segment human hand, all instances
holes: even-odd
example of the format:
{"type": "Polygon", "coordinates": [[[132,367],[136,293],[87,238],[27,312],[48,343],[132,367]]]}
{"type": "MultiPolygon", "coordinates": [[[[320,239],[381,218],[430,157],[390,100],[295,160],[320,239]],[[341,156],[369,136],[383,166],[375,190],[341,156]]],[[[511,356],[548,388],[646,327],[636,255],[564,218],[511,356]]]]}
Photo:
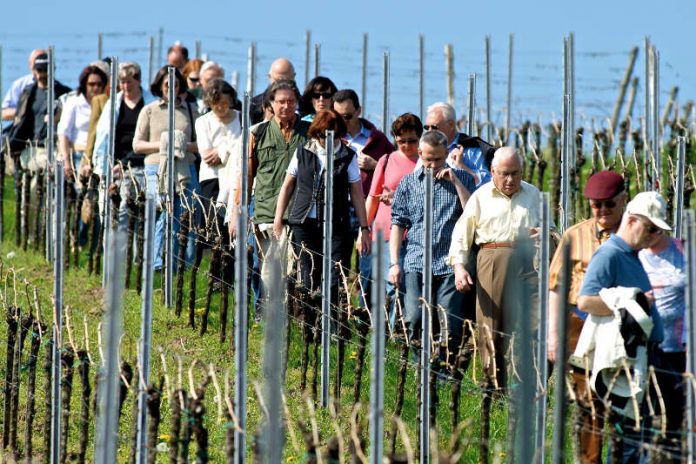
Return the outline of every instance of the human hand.
{"type": "Polygon", "coordinates": [[[374,171],[377,165],[377,161],[373,158],[368,155],[366,155],[361,150],[358,154],[358,165],[361,170],[368,171],[374,171]]]}
{"type": "Polygon", "coordinates": [[[463,158],[464,148],[460,145],[456,145],[456,147],[451,151],[449,156],[451,156],[456,166],[460,169],[467,169],[464,163],[463,158]]]}
{"type": "Polygon", "coordinates": [[[556,362],[556,356],[558,344],[558,338],[555,329],[549,327],[549,331],[547,339],[547,358],[549,362],[554,363],[556,362]]]}
{"type": "Polygon", "coordinates": [[[455,272],[455,286],[458,291],[463,293],[469,291],[473,287],[474,283],[473,279],[470,275],[465,269],[463,264],[455,264],[454,268],[455,272]]]}
{"type": "Polygon", "coordinates": [[[446,169],[442,169],[436,173],[435,174],[435,178],[438,179],[445,180],[451,182],[455,185],[459,180],[454,174],[451,168],[444,168],[446,169]]]}
{"type": "Polygon", "coordinates": [[[283,232],[283,227],[282,218],[277,218],[279,219],[274,220],[272,231],[272,238],[276,240],[278,240],[281,236],[283,232]]]}
{"type": "Polygon", "coordinates": [[[219,156],[218,151],[214,149],[205,154],[206,155],[202,154],[201,153],[202,159],[208,166],[216,166],[221,164],[221,160],[219,156]]]}
{"type": "Polygon", "coordinates": [[[399,287],[399,283],[401,279],[401,269],[398,263],[390,266],[388,274],[388,281],[398,288],[399,287]]]}
{"type": "Polygon", "coordinates": [[[357,247],[358,253],[362,256],[369,255],[371,252],[371,233],[368,228],[367,230],[361,228],[359,234],[357,243],[357,247]]]}
{"type": "Polygon", "coordinates": [[[386,186],[383,186],[382,194],[378,196],[379,200],[383,203],[388,206],[392,206],[394,196],[394,192],[386,186]]]}

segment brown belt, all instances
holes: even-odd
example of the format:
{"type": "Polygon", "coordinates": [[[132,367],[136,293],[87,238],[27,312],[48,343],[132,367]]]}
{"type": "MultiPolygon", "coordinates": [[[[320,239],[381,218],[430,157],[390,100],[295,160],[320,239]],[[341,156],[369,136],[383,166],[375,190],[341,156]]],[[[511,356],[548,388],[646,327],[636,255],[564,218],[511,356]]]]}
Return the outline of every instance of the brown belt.
{"type": "Polygon", "coordinates": [[[480,248],[483,249],[489,249],[506,248],[510,248],[514,247],[514,242],[487,242],[489,243],[480,244],[480,248]]]}

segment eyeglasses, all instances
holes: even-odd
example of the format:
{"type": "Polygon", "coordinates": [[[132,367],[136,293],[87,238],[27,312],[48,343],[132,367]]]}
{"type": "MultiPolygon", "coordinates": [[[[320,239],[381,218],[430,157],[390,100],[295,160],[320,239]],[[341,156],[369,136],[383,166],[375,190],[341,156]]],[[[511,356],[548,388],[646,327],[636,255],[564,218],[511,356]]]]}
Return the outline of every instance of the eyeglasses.
{"type": "Polygon", "coordinates": [[[348,114],[342,114],[341,116],[344,120],[345,121],[350,121],[354,116],[354,114],[350,113],[346,113],[348,114]]]}
{"type": "Polygon", "coordinates": [[[424,130],[428,131],[433,130],[438,130],[439,128],[439,126],[435,124],[430,124],[432,125],[425,125],[423,126],[424,130]]]}
{"type": "Polygon", "coordinates": [[[397,139],[395,140],[398,145],[402,145],[415,144],[419,142],[419,140],[415,138],[411,139],[397,139]]]}
{"type": "Polygon", "coordinates": [[[315,92],[311,94],[311,95],[313,99],[318,99],[322,98],[326,100],[332,98],[333,94],[329,92],[315,92]]]}
{"type": "Polygon", "coordinates": [[[200,78],[198,77],[193,77],[189,76],[188,79],[192,82],[199,82],[200,78]]]}
{"type": "Polygon", "coordinates": [[[618,204],[613,200],[607,200],[603,201],[594,201],[590,202],[590,205],[592,209],[596,209],[598,210],[602,208],[602,206],[606,207],[608,209],[613,209],[618,204]]]}
{"type": "Polygon", "coordinates": [[[646,221],[635,215],[632,216],[638,220],[638,221],[642,223],[648,233],[652,235],[662,231],[662,229],[656,226],[651,222],[650,221],[646,221]]]}

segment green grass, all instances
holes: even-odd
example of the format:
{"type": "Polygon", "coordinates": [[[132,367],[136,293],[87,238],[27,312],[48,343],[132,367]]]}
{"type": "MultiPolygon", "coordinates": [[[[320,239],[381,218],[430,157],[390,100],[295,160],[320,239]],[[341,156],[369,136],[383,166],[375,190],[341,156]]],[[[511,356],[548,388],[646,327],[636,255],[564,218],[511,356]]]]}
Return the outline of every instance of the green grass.
{"type": "MultiPolygon", "coordinates": [[[[219,342],[219,293],[214,294],[209,321],[208,333],[202,336],[187,326],[186,300],[184,296],[184,310],[180,318],[162,304],[158,276],[155,286],[153,314],[153,333],[152,380],[157,380],[164,371],[158,352],[160,348],[167,362],[168,376],[174,387],[177,383],[177,355],[182,360],[184,386],[188,389],[187,370],[194,360],[199,361],[193,373],[196,385],[201,382],[210,363],[214,364],[219,381],[224,382],[225,372],[229,370],[232,379],[233,359],[229,334],[224,345],[219,342]]],[[[6,289],[7,305],[16,302],[26,312],[28,305],[22,282],[26,279],[38,289],[42,309],[41,316],[44,321],[49,321],[53,286],[53,270],[40,253],[15,249],[13,233],[14,205],[12,184],[9,178],[5,187],[5,234],[1,255],[4,265],[4,278],[10,280],[6,289]],[[16,294],[13,288],[10,268],[16,270],[17,280],[16,294]],[[14,252],[14,257],[8,258],[9,252],[14,252]]],[[[100,276],[88,275],[85,266],[75,270],[72,266],[65,276],[64,303],[69,309],[74,340],[78,349],[87,345],[95,363],[100,359],[96,330],[103,316],[103,295],[100,276]],[[89,343],[85,342],[83,318],[87,320],[89,343]]],[[[309,425],[306,404],[299,388],[302,341],[299,326],[293,322],[285,391],[300,449],[298,453],[286,436],[286,462],[300,462],[305,449],[297,423],[309,425]]],[[[470,370],[464,378],[459,419],[465,421],[462,437],[467,445],[462,462],[477,462],[480,431],[480,389],[474,381],[470,370]]],[[[250,452],[253,434],[257,429],[262,415],[254,388],[255,383],[262,384],[263,327],[253,323],[249,330],[248,448],[250,452]]],[[[127,290],[123,297],[124,335],[121,346],[121,359],[135,365],[140,326],[141,299],[134,290],[127,290]]],[[[353,356],[356,340],[354,335],[346,350],[346,360],[337,423],[348,446],[355,360],[353,356]]],[[[224,462],[225,424],[218,422],[214,388],[211,383],[206,392],[206,426],[209,433],[210,462],[224,462]]],[[[393,415],[396,392],[399,352],[397,345],[389,343],[385,363],[385,429],[391,430],[389,418],[393,415]]],[[[494,459],[503,459],[508,439],[505,401],[494,401],[491,417],[491,449],[494,459]]],[[[417,387],[415,370],[410,367],[407,377],[403,417],[412,446],[417,449],[417,387]]],[[[440,400],[437,412],[437,431],[441,446],[447,446],[451,438],[450,385],[440,386],[440,400]]],[[[133,389],[124,404],[119,433],[119,462],[127,462],[133,423],[133,389]]],[[[40,430],[47,414],[43,406],[44,378],[39,365],[37,372],[37,398],[33,446],[37,456],[43,453],[40,430]]],[[[74,375],[68,450],[76,453],[78,444],[79,393],[81,386],[76,368],[74,375]]],[[[335,433],[334,421],[328,411],[318,408],[316,418],[323,444],[335,433]]],[[[369,345],[361,389],[362,415],[367,435],[367,410],[369,403],[369,345]]],[[[206,256],[197,277],[197,308],[202,308],[205,301],[208,261],[206,256]]],[[[23,449],[23,443],[26,372],[22,371],[20,385],[19,446],[23,449]]],[[[162,420],[159,430],[162,443],[170,431],[170,413],[169,398],[165,395],[162,406],[162,420]]],[[[5,355],[6,323],[0,323],[0,357],[0,378],[5,378],[5,355]]],[[[91,425],[89,456],[93,451],[94,429],[91,425]]],[[[167,453],[158,453],[157,462],[167,462],[167,453]]],[[[336,364],[336,349],[332,346],[332,367],[336,364]]],[[[230,294],[230,312],[233,317],[234,299],[230,294]]],[[[187,272],[184,288],[187,296],[189,276],[187,272]]],[[[189,454],[192,458],[197,447],[192,443],[189,454]]],[[[92,381],[97,367],[93,365],[91,371],[92,381]]],[[[548,438],[553,425],[549,419],[548,438]]],[[[307,377],[311,381],[311,367],[307,377]]],[[[399,440],[398,449],[404,449],[399,440]]],[[[548,418],[553,417],[550,407],[548,418]]]]}

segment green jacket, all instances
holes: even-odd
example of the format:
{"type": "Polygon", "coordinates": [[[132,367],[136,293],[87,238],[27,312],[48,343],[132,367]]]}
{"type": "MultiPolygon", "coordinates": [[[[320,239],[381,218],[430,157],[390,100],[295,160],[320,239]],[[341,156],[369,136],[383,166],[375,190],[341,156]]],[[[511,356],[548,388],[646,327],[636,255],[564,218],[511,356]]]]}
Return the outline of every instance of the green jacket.
{"type": "Polygon", "coordinates": [[[275,119],[259,123],[251,128],[255,141],[252,156],[256,158],[257,164],[255,176],[254,199],[254,216],[256,224],[270,223],[274,221],[276,207],[279,193],[286,175],[287,168],[297,146],[305,142],[307,133],[310,123],[302,120],[298,117],[295,123],[290,141],[286,142],[275,119]]]}

